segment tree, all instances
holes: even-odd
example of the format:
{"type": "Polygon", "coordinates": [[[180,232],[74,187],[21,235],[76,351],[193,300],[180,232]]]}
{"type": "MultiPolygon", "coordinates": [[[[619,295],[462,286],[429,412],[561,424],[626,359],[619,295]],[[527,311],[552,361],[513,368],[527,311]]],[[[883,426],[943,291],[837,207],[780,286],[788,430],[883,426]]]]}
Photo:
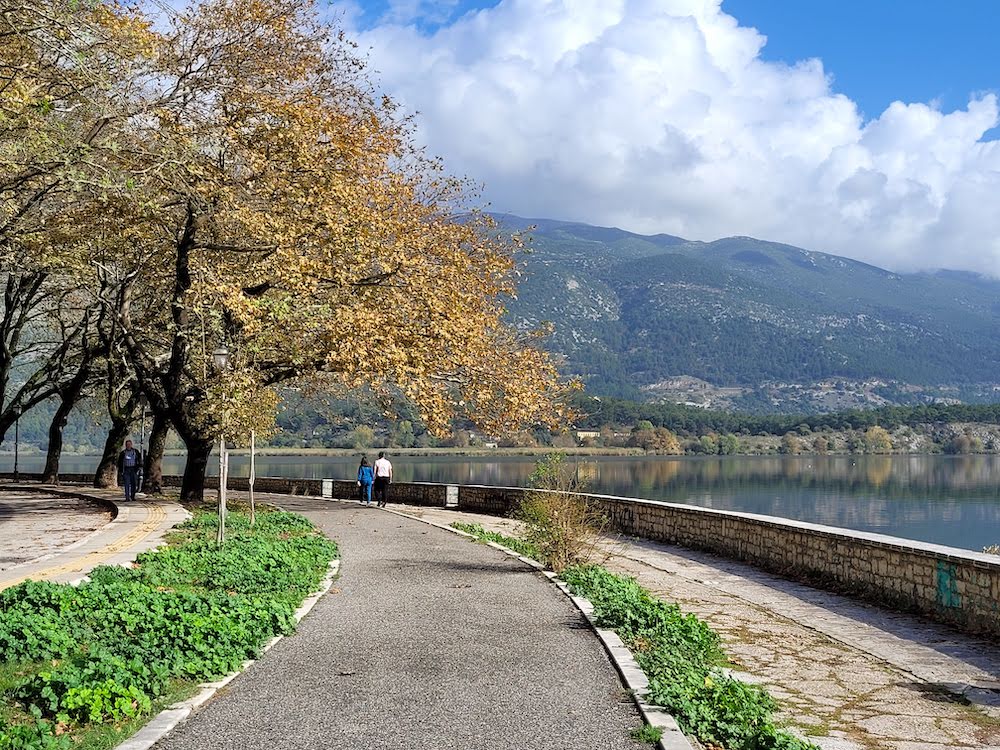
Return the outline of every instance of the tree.
{"type": "Polygon", "coordinates": [[[398,447],[409,448],[414,446],[415,442],[415,437],[412,423],[407,420],[402,420],[395,424],[390,434],[389,445],[392,447],[398,447]]]}
{"type": "Polygon", "coordinates": [[[374,443],[375,438],[374,431],[369,427],[363,425],[355,428],[352,433],[352,447],[359,450],[370,448],[374,443]]]}
{"type": "Polygon", "coordinates": [[[871,426],[865,433],[864,438],[864,446],[867,453],[886,453],[891,452],[893,447],[891,437],[887,430],[880,426],[871,426]]]}
{"type": "Polygon", "coordinates": [[[559,431],[552,435],[551,445],[556,448],[569,449],[578,447],[577,442],[571,431],[559,431]]]}
{"type": "MultiPolygon", "coordinates": [[[[0,273],[5,291],[3,318],[0,328],[0,384],[4,390],[0,413],[0,441],[16,415],[57,394],[63,405],[53,426],[56,442],[65,413],[71,408],[80,363],[74,359],[91,311],[81,311],[77,293],[87,285],[76,274],[88,268],[80,253],[90,234],[91,224],[78,218],[100,216],[100,196],[115,181],[109,160],[116,151],[115,135],[130,115],[124,104],[143,84],[131,75],[134,60],[141,58],[151,35],[139,15],[106,3],[68,3],[46,0],[28,3],[0,0],[0,18],[3,22],[0,61],[4,73],[0,96],[0,273]]],[[[46,474],[54,473],[53,454],[46,474]]]]}
{"type": "Polygon", "coordinates": [[[792,432],[787,432],[782,438],[779,449],[782,454],[793,455],[798,455],[801,451],[801,444],[798,436],[792,432]]]}
{"type": "Polygon", "coordinates": [[[166,414],[188,449],[181,497],[192,501],[202,496],[207,458],[219,433],[230,435],[267,414],[275,385],[327,372],[349,385],[397,391],[416,405],[430,430],[442,435],[457,415],[472,415],[488,433],[503,433],[528,422],[559,419],[550,402],[562,391],[551,362],[532,341],[503,324],[502,296],[512,293],[516,244],[499,238],[489,219],[468,210],[466,184],[444,177],[440,164],[426,159],[413,144],[411,129],[390,100],[373,98],[364,64],[344,39],[319,23],[313,4],[306,0],[210,0],[175,18],[157,49],[155,119],[137,137],[155,168],[143,172],[131,228],[144,259],[131,284],[159,294],[161,318],[142,321],[131,314],[137,294],[125,295],[120,311],[129,357],[155,412],[166,414]],[[232,351],[233,375],[224,376],[205,367],[211,351],[221,345],[232,351]],[[238,423],[225,416],[240,411],[246,418],[238,423]]]}
{"type": "Polygon", "coordinates": [[[646,430],[634,431],[630,439],[630,444],[642,448],[647,451],[661,454],[678,455],[684,453],[679,441],[674,433],[662,427],[646,430]]]}
{"type": "Polygon", "coordinates": [[[820,435],[815,438],[813,442],[813,451],[818,454],[826,454],[829,449],[829,442],[824,436],[820,435]]]}
{"type": "Polygon", "coordinates": [[[739,441],[737,437],[730,433],[725,433],[719,439],[719,453],[723,455],[731,455],[736,454],[739,450],[739,441]]]}

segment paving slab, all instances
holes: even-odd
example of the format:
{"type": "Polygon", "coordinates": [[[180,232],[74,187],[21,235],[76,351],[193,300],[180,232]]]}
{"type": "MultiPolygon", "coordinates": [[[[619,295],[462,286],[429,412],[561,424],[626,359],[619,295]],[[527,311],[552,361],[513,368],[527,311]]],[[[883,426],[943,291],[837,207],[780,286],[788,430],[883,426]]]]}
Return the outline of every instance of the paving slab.
{"type": "MultiPolygon", "coordinates": [[[[784,579],[718,556],[631,538],[606,540],[607,567],[633,576],[659,596],[706,620],[721,636],[739,678],[764,685],[779,702],[780,716],[824,750],[937,750],[941,748],[978,750],[1000,746],[1000,647],[993,641],[977,638],[921,618],[896,613],[784,579]]],[[[451,510],[396,506],[393,508],[445,524],[457,521],[482,524],[487,529],[516,534],[519,525],[513,520],[451,510]]]]}
{"type": "Polygon", "coordinates": [[[111,521],[114,513],[108,506],[84,498],[28,492],[0,491],[0,573],[8,569],[54,553],[82,539],[111,521]]]}
{"type": "MultiPolygon", "coordinates": [[[[67,583],[79,580],[97,565],[127,565],[140,552],[160,546],[166,531],[189,516],[178,503],[169,500],[148,498],[124,504],[119,491],[48,485],[5,485],[0,490],[0,497],[13,496],[33,492],[44,498],[76,498],[103,503],[104,507],[116,509],[114,517],[103,525],[71,543],[53,548],[49,545],[40,545],[40,555],[0,571],[0,591],[29,579],[67,583]]],[[[33,517],[43,528],[53,522],[50,513],[41,513],[33,517]]],[[[23,523],[30,525],[30,518],[23,523]]]]}
{"type": "Polygon", "coordinates": [[[340,545],[342,556],[341,578],[290,636],[155,746],[158,750],[336,748],[340,750],[484,750],[488,749],[545,750],[578,748],[637,749],[628,732],[642,725],[637,712],[583,616],[542,575],[501,552],[420,523],[372,508],[287,496],[271,499],[288,509],[304,513],[340,545]]]}

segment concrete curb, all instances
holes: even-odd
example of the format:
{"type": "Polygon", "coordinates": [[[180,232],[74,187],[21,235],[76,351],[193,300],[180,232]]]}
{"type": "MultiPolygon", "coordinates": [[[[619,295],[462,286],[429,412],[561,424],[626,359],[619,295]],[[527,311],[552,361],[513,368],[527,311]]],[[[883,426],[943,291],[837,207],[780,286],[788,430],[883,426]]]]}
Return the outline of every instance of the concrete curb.
{"type": "MultiPolygon", "coordinates": [[[[537,561],[522,555],[498,543],[490,541],[485,544],[514,558],[541,573],[563,593],[583,615],[598,638],[626,688],[630,691],[631,696],[643,719],[647,724],[661,730],[663,735],[655,746],[661,750],[695,750],[700,744],[693,744],[680,729],[675,719],[659,707],[646,703],[645,698],[648,691],[648,679],[629,650],[614,632],[597,626],[593,617],[594,608],[591,601],[572,595],[568,586],[537,561]]],[[[401,517],[413,520],[474,540],[475,536],[450,526],[399,511],[386,508],[379,509],[401,517]]],[[[334,499],[335,502],[353,503],[355,501],[334,499]]]]}
{"type": "MultiPolygon", "coordinates": [[[[195,711],[215,696],[218,692],[255,663],[258,659],[251,659],[244,662],[238,670],[214,682],[203,683],[199,686],[201,690],[194,696],[186,700],[168,707],[156,715],[133,736],[116,746],[114,750],[147,750],[170,732],[195,711]]],[[[299,623],[329,590],[339,573],[340,559],[331,562],[327,573],[316,592],[303,601],[294,614],[295,623],[299,623]]],[[[262,656],[286,636],[278,635],[269,640],[262,648],[262,656]]]]}

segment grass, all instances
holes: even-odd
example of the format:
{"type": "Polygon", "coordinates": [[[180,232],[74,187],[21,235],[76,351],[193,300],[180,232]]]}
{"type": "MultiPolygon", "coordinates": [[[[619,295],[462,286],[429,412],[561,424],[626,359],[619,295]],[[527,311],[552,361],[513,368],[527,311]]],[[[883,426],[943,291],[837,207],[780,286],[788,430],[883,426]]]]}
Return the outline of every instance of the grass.
{"type": "Polygon", "coordinates": [[[480,542],[493,542],[501,545],[523,556],[538,561],[540,557],[538,548],[531,543],[518,538],[487,530],[481,524],[469,524],[454,522],[451,527],[472,535],[480,542]]]}
{"type": "Polygon", "coordinates": [[[663,733],[662,728],[646,724],[639,728],[632,730],[630,734],[635,741],[642,743],[654,745],[662,739],[663,733]]]}

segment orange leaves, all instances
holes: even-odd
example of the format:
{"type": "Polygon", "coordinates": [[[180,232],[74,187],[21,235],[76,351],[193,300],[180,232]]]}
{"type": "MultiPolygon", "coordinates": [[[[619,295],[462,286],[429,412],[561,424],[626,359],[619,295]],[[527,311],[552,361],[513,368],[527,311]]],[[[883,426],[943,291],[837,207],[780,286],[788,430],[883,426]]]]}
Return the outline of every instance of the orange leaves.
{"type": "MultiPolygon", "coordinates": [[[[550,403],[561,387],[554,366],[543,352],[522,342],[503,324],[500,298],[514,291],[516,241],[499,237],[491,220],[469,209],[469,184],[446,176],[439,161],[426,158],[412,140],[412,125],[389,98],[376,97],[364,63],[348,40],[321,24],[310,0],[205,0],[171,21],[171,30],[157,37],[143,19],[100,4],[98,23],[110,34],[133,40],[122,47],[156,50],[133,77],[112,66],[101,71],[129,97],[132,115],[123,121],[101,182],[101,199],[84,210],[63,213],[64,231],[75,227],[93,260],[99,226],[102,255],[142,259],[136,265],[149,317],[135,322],[151,362],[170,361],[172,399],[195,398],[174,404],[179,415],[205,434],[265,426],[265,412],[274,407],[273,383],[318,372],[331,373],[347,384],[397,388],[418,405],[429,425],[443,431],[456,414],[470,412],[494,433],[557,415],[550,403]],[[213,375],[204,363],[212,349],[223,343],[237,354],[238,368],[224,377],[213,375]]],[[[33,90],[11,88],[9,94],[30,102],[33,90]]]]}

